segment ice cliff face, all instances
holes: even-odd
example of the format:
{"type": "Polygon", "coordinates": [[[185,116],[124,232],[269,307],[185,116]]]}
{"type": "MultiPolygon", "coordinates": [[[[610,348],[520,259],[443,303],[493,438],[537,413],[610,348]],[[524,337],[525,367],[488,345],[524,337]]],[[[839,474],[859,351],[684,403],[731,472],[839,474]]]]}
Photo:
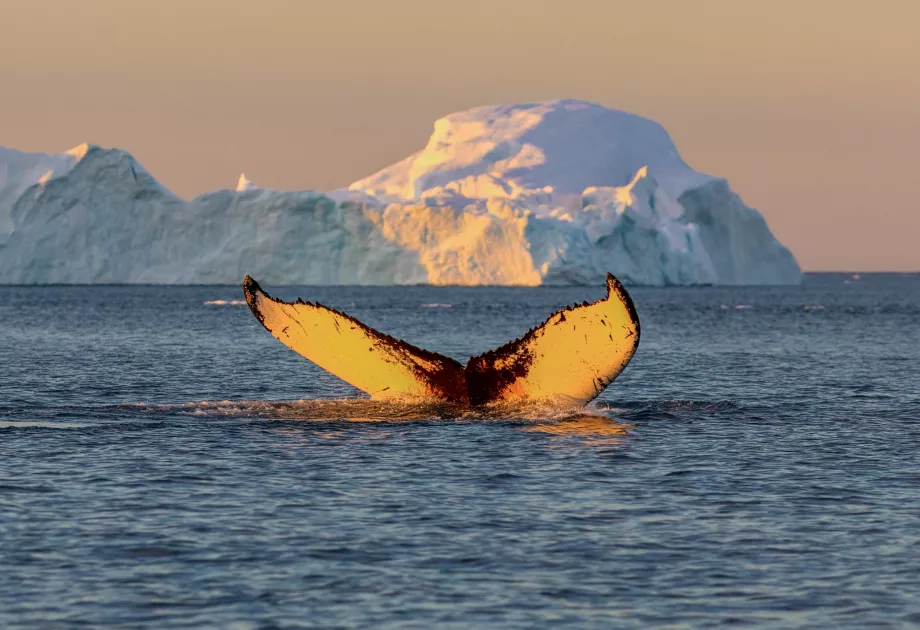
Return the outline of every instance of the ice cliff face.
{"type": "Polygon", "coordinates": [[[64,153],[58,154],[26,153],[0,147],[0,245],[7,239],[12,229],[11,209],[13,205],[26,189],[36,184],[42,184],[69,171],[79,159],[83,157],[88,149],[88,145],[80,145],[64,153]]]}
{"type": "Polygon", "coordinates": [[[793,257],[771,234],[760,214],[744,205],[724,181],[695,172],[682,161],[664,129],[650,120],[579,101],[555,101],[546,103],[478,108],[439,119],[425,149],[345,189],[327,193],[261,190],[241,175],[236,191],[223,190],[185,201],[171,195],[126,152],[87,146],[62,157],[0,152],[0,176],[8,163],[6,180],[0,179],[0,283],[92,283],[97,282],[236,283],[246,272],[270,284],[550,284],[601,283],[609,270],[626,282],[659,285],[707,283],[778,284],[798,282],[802,276],[793,257]]]}

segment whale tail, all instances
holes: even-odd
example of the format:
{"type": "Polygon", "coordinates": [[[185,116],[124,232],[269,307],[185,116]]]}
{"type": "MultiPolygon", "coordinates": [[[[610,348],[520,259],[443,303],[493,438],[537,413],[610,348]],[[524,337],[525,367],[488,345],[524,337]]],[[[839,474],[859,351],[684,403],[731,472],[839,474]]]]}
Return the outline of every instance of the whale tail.
{"type": "Polygon", "coordinates": [[[544,323],[528,331],[523,337],[470,359],[465,367],[451,358],[427,351],[375,330],[346,314],[311,301],[284,302],[270,296],[248,275],[242,286],[248,305],[259,322],[279,341],[329,372],[370,395],[375,400],[409,399],[478,406],[509,403],[583,406],[603,391],[622,371],[635,353],[641,335],[638,316],[629,294],[611,273],[607,275],[607,297],[595,302],[568,307],[551,315],[544,323]]]}

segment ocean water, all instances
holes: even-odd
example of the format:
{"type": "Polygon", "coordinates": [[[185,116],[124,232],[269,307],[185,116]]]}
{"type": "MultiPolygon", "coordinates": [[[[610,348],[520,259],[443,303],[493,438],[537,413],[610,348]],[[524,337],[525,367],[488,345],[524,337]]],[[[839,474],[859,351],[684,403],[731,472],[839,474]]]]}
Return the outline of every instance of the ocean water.
{"type": "MultiPolygon", "coordinates": [[[[809,275],[799,288],[632,288],[643,327],[640,349],[622,376],[581,416],[491,418],[377,406],[273,340],[248,312],[239,287],[0,287],[0,628],[345,628],[696,627],[855,628],[920,626],[920,275],[809,275]]],[[[396,336],[461,360],[512,339],[562,305],[603,296],[603,288],[364,288],[266,287],[281,297],[320,300],[396,336]]]]}

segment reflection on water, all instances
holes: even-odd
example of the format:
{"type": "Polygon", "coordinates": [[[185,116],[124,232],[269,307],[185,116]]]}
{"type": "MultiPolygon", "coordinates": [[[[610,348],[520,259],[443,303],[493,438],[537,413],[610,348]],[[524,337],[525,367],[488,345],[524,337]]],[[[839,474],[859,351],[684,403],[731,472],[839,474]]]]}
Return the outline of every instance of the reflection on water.
{"type": "Polygon", "coordinates": [[[523,429],[530,432],[536,432],[559,436],[591,438],[605,438],[604,442],[609,444],[618,443],[633,430],[634,426],[619,423],[606,416],[584,415],[573,418],[552,422],[535,424],[523,429]]]}

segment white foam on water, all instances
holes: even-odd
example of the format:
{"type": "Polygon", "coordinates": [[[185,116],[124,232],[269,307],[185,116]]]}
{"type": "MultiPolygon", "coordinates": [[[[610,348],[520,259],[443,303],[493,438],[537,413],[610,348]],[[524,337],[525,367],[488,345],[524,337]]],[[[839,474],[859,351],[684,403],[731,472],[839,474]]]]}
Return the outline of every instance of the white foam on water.
{"type": "Polygon", "coordinates": [[[257,400],[239,400],[205,401],[171,404],[125,403],[121,407],[130,407],[152,412],[210,418],[229,417],[274,420],[373,422],[404,421],[505,421],[531,423],[549,422],[579,417],[591,412],[569,406],[525,405],[504,405],[473,409],[445,403],[377,401],[366,399],[320,399],[316,400],[265,401],[257,400]]]}

